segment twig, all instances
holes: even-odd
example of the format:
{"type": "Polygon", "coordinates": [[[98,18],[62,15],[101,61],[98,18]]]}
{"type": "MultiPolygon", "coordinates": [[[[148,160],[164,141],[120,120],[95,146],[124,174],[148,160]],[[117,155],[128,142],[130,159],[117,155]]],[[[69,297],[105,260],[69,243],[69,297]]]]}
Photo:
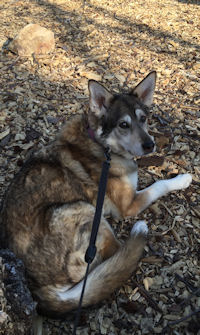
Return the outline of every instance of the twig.
{"type": "Polygon", "coordinates": [[[14,59],[13,63],[8,66],[7,70],[9,69],[13,69],[11,68],[17,63],[20,58],[20,56],[17,56],[15,60],[14,59]]]}
{"type": "Polygon", "coordinates": [[[200,312],[200,308],[190,313],[186,316],[174,321],[168,323],[166,327],[164,327],[161,334],[165,334],[165,333],[169,327],[173,326],[187,320],[189,318],[199,313],[200,312]]]}
{"type": "Polygon", "coordinates": [[[199,106],[189,106],[185,105],[187,106],[181,105],[179,106],[183,109],[197,110],[199,110],[200,109],[199,106]]]}
{"type": "Polygon", "coordinates": [[[144,289],[134,280],[132,280],[133,284],[137,287],[138,287],[138,290],[141,294],[148,302],[151,307],[160,313],[163,314],[163,312],[158,305],[152,298],[145,289],[144,289]]]}
{"type": "Polygon", "coordinates": [[[179,275],[180,274],[175,273],[175,275],[176,279],[177,279],[185,284],[187,287],[188,288],[192,291],[190,292],[195,292],[196,291],[196,287],[195,287],[187,280],[179,275]]]}
{"type": "Polygon", "coordinates": [[[167,211],[170,215],[171,216],[173,217],[174,216],[170,209],[162,202],[161,204],[167,211]]]}

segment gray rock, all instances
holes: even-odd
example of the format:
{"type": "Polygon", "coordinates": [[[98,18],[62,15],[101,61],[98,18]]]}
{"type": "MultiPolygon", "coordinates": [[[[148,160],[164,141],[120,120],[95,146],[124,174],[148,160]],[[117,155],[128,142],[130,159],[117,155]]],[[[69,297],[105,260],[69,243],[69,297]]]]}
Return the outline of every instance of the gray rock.
{"type": "Polygon", "coordinates": [[[28,24],[22,29],[14,39],[10,41],[7,47],[9,50],[19,55],[20,56],[30,56],[33,54],[38,55],[45,54],[49,53],[53,51],[55,47],[55,43],[54,34],[53,32],[37,24],[28,24]]]}

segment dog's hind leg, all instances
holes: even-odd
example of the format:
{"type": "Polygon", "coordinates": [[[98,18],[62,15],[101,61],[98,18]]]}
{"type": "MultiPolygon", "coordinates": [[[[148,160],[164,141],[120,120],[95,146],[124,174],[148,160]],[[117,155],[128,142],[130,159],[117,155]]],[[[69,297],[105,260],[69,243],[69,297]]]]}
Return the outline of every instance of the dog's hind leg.
{"type": "MultiPolygon", "coordinates": [[[[110,257],[93,269],[89,274],[86,285],[83,300],[83,306],[86,306],[97,303],[110,295],[115,289],[119,287],[129,278],[131,274],[136,268],[146,243],[146,238],[148,230],[146,223],[143,221],[138,221],[133,227],[130,237],[123,246],[122,246],[110,257]]],[[[79,301],[83,284],[83,280],[71,288],[59,285],[42,287],[37,294],[40,298],[40,307],[45,310],[48,304],[48,308],[54,316],[65,314],[66,312],[77,308],[79,301]]]]}
{"type": "Polygon", "coordinates": [[[163,196],[172,191],[179,190],[183,189],[188,187],[192,181],[192,176],[189,174],[181,174],[183,175],[179,175],[174,178],[167,180],[161,180],[157,181],[153,184],[145,189],[137,192],[133,201],[131,205],[127,208],[126,213],[122,213],[126,216],[135,216],[141,212],[151,204],[159,198],[163,196]]]}

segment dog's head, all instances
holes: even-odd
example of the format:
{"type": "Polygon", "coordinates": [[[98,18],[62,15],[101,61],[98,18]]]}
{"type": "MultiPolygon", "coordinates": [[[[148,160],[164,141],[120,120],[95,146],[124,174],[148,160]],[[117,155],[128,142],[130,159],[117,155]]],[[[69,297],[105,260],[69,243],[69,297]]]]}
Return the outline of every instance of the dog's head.
{"type": "Polygon", "coordinates": [[[148,134],[147,125],[147,119],[149,112],[149,107],[152,103],[156,79],[156,72],[151,72],[148,76],[135,87],[130,93],[124,94],[111,94],[104,86],[93,80],[89,80],[90,104],[89,114],[88,116],[89,126],[94,133],[95,140],[105,147],[110,147],[111,151],[122,156],[130,159],[135,156],[148,154],[154,151],[155,145],[153,138],[148,134]]]}

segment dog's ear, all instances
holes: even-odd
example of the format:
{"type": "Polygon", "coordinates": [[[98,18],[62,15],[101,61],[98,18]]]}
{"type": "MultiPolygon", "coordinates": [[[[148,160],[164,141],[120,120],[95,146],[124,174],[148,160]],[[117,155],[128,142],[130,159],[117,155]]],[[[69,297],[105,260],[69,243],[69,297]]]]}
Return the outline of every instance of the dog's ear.
{"type": "Polygon", "coordinates": [[[103,86],[96,81],[94,80],[90,80],[88,85],[90,96],[89,105],[90,103],[90,111],[94,113],[97,117],[101,117],[104,113],[105,115],[106,110],[109,106],[110,102],[113,97],[113,95],[103,86]]]}
{"type": "Polygon", "coordinates": [[[131,93],[138,96],[138,97],[145,105],[149,107],[152,104],[153,100],[153,96],[155,88],[156,80],[156,72],[154,71],[150,73],[136,86],[131,93]]]}

